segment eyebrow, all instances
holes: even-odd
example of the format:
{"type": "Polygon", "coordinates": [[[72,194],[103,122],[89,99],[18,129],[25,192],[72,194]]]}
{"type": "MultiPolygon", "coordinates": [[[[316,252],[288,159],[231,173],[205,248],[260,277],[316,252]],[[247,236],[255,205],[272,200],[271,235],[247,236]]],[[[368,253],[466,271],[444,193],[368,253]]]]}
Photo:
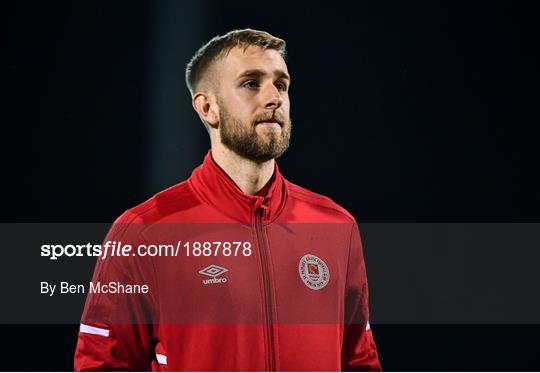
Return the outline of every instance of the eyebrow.
{"type": "MultiPolygon", "coordinates": [[[[237,80],[246,77],[258,77],[262,76],[267,75],[266,71],[265,71],[261,69],[252,69],[242,72],[237,78],[237,80]]],[[[287,80],[290,82],[291,79],[289,75],[285,71],[278,69],[273,72],[278,78],[287,80]]]]}

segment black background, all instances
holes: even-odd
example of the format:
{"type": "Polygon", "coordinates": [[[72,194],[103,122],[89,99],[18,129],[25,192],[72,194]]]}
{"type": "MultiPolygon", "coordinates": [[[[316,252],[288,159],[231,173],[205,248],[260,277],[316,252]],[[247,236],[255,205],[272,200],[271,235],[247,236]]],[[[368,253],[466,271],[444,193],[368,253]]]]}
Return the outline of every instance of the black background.
{"type": "MultiPolygon", "coordinates": [[[[184,2],[161,1],[155,2],[29,2],[11,7],[6,13],[8,40],[3,55],[3,70],[6,75],[2,144],[4,154],[2,222],[111,222],[123,211],[139,203],[165,187],[185,179],[210,147],[204,129],[189,107],[189,95],[183,81],[183,69],[192,53],[213,35],[235,28],[251,27],[268,31],[286,39],[289,51],[288,64],[293,80],[291,91],[293,138],[291,148],[278,163],[287,179],[330,197],[346,208],[361,222],[538,222],[540,215],[540,180],[538,176],[538,112],[540,75],[538,7],[499,1],[482,3],[456,2],[333,2],[324,3],[228,1],[184,2]],[[162,107],[170,111],[165,119],[159,114],[162,107]]],[[[537,346],[539,325],[373,325],[384,370],[540,370],[537,346]]],[[[5,326],[1,326],[3,359],[1,370],[71,370],[78,326],[5,326]]]]}

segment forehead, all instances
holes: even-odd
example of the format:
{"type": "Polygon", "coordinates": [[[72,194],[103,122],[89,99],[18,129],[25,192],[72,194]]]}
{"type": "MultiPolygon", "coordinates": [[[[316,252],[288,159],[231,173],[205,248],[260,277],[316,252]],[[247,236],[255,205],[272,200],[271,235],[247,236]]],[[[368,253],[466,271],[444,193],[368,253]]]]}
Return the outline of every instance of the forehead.
{"type": "Polygon", "coordinates": [[[233,79],[244,71],[257,69],[265,71],[270,75],[279,70],[288,73],[287,65],[278,51],[271,49],[266,49],[256,46],[249,46],[248,48],[240,47],[235,47],[230,50],[228,54],[217,63],[216,67],[222,77],[233,79]]]}

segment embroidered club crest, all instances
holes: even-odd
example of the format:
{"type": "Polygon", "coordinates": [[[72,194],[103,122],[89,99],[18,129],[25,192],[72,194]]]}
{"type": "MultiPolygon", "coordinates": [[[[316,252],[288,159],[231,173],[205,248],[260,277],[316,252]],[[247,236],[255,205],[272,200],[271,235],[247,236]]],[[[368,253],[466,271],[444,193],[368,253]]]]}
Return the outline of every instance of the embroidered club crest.
{"type": "Polygon", "coordinates": [[[299,268],[299,274],[301,279],[308,288],[315,290],[319,290],[323,288],[328,284],[330,275],[328,268],[326,264],[323,260],[316,256],[312,254],[306,254],[300,259],[299,268]]]}

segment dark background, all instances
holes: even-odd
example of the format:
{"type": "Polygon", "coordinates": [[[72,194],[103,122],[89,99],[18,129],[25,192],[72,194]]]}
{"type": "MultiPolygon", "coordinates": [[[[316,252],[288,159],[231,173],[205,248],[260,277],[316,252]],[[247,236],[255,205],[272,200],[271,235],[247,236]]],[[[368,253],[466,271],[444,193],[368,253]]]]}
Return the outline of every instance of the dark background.
{"type": "MultiPolygon", "coordinates": [[[[101,2],[29,2],[12,5],[5,14],[8,36],[2,59],[5,76],[2,148],[5,161],[2,180],[2,222],[112,222],[118,215],[164,188],[185,179],[210,147],[206,132],[193,111],[183,77],[184,66],[197,48],[216,34],[243,27],[261,28],[286,39],[289,51],[288,64],[293,80],[291,91],[293,138],[291,148],[279,161],[280,169],[289,180],[331,197],[363,222],[540,222],[540,179],[538,175],[539,95],[540,71],[538,6],[498,1],[484,3],[375,1],[352,3],[208,1],[101,2]]],[[[537,354],[539,325],[377,325],[373,327],[384,370],[540,370],[537,354]]],[[[71,370],[78,325],[44,326],[2,325],[2,370],[71,370]]]]}

